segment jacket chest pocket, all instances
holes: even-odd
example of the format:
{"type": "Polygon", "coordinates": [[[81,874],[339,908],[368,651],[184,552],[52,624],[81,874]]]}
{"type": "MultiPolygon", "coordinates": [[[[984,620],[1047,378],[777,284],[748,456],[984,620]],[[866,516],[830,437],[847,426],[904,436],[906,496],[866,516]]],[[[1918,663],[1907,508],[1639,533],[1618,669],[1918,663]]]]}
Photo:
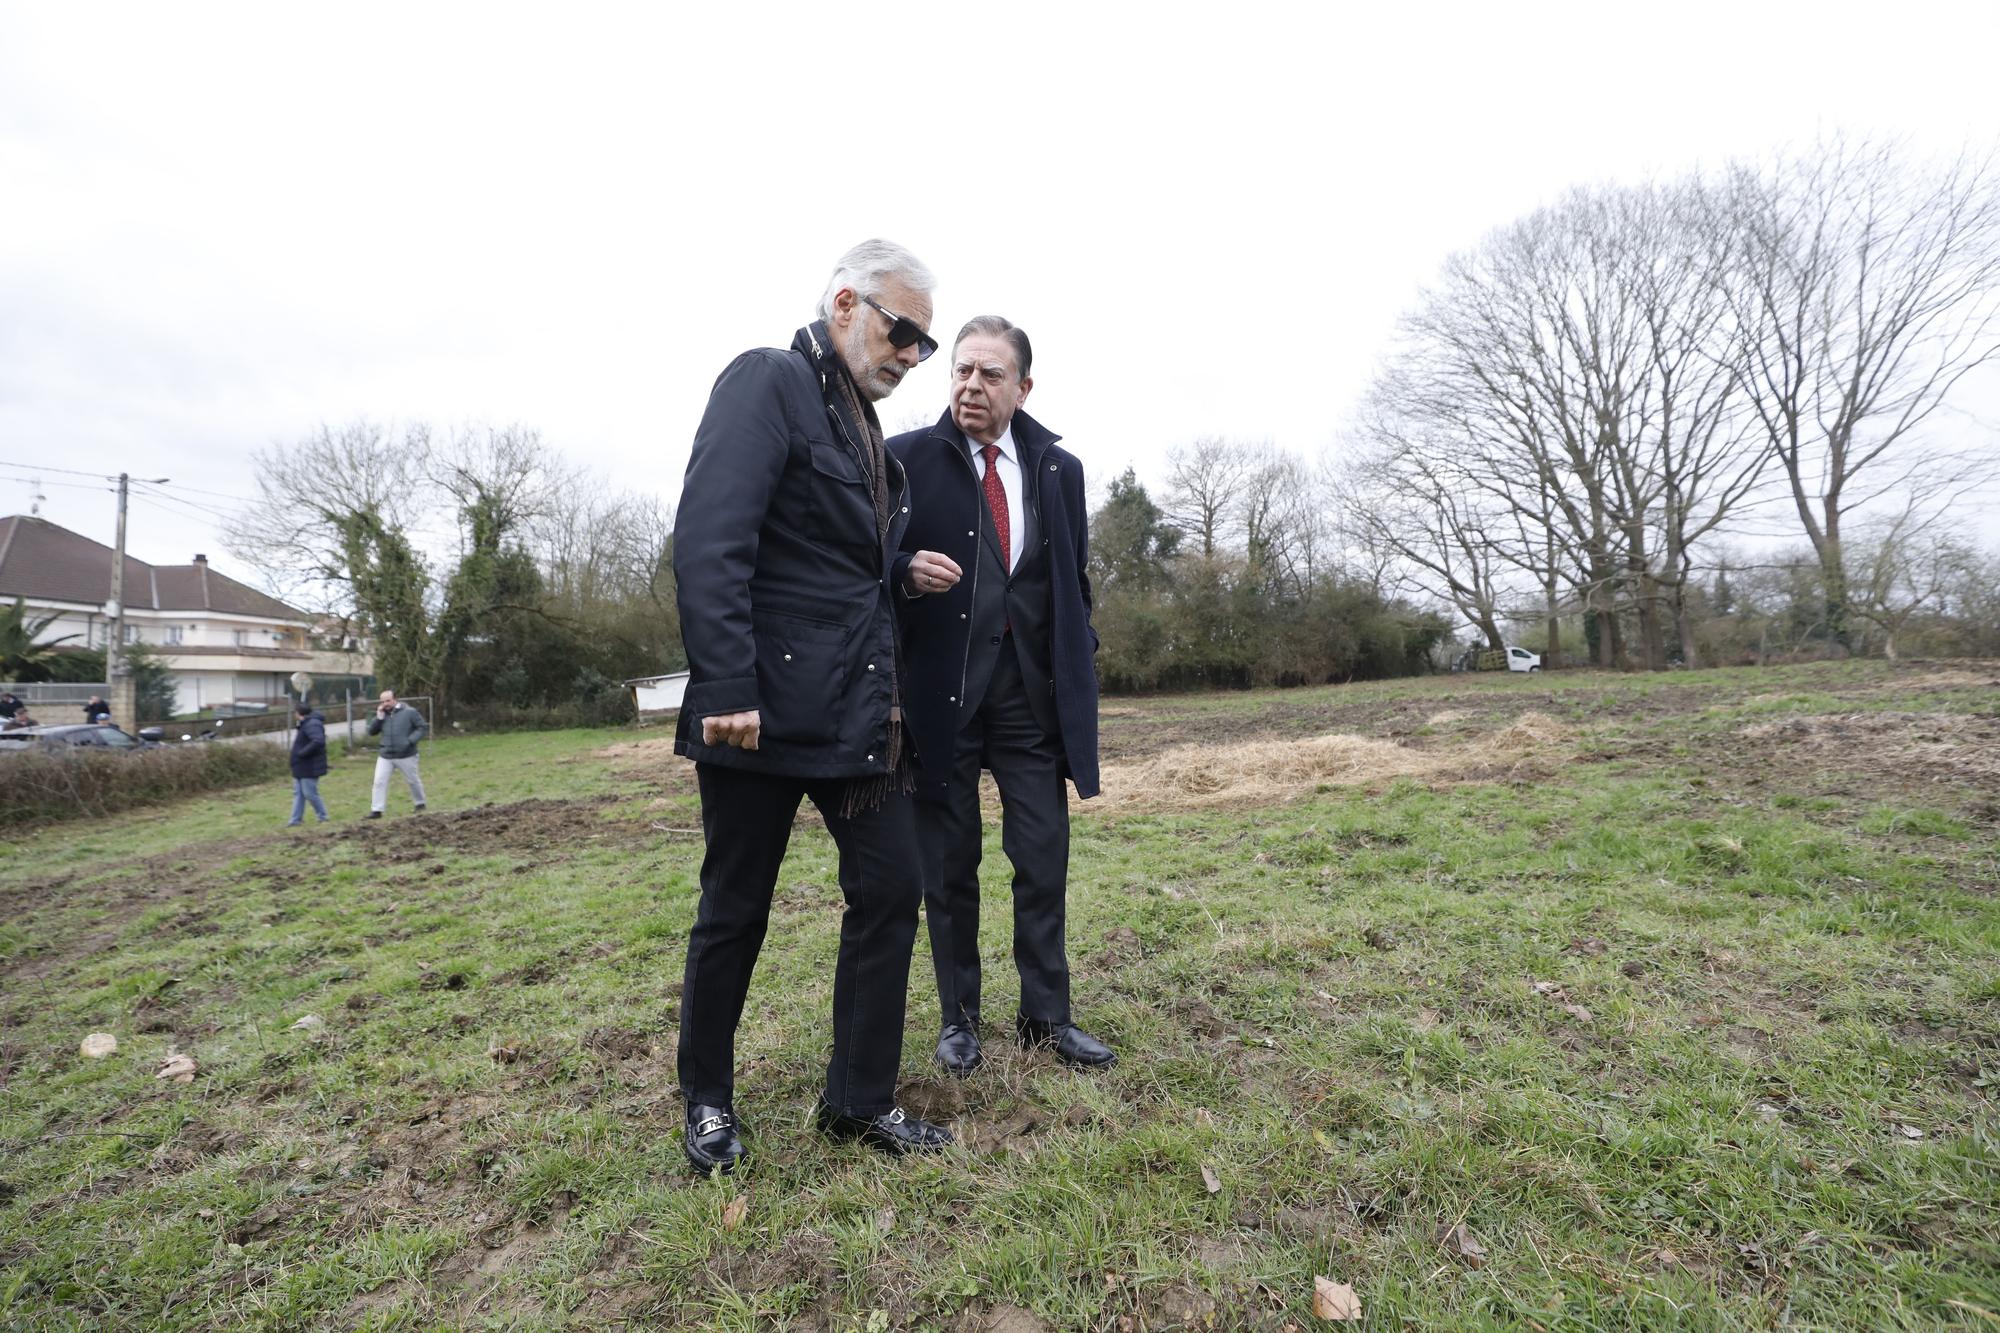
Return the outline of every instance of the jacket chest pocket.
{"type": "Polygon", "coordinates": [[[850,627],[836,623],[777,613],[753,613],[752,631],[755,646],[761,731],[775,741],[825,743],[837,740],[848,673],[847,652],[850,627]]]}
{"type": "Polygon", "coordinates": [[[812,468],[809,534],[816,539],[838,544],[874,547],[879,545],[872,495],[858,461],[850,450],[837,444],[814,441],[810,444],[812,468]]]}

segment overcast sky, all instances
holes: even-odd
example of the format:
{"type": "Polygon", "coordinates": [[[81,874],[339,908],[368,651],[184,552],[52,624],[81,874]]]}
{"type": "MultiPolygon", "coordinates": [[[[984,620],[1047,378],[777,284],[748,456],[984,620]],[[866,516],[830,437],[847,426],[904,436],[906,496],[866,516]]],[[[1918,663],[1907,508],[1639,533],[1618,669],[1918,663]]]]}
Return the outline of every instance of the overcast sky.
{"type": "MultiPolygon", "coordinates": [[[[745,346],[788,343],[846,245],[877,233],[910,245],[939,275],[935,328],[945,338],[973,313],[1003,313],[1033,335],[1037,384],[1028,407],[1081,457],[1095,489],[1129,465],[1157,480],[1165,450],[1207,433],[1264,441],[1313,457],[1330,446],[1403,311],[1448,254],[1573,185],[1670,174],[1808,141],[1830,128],[1906,136],[1916,151],[1947,153],[2000,132],[2000,4],[1422,5],[1363,17],[1329,5],[660,6],[53,4],[0,0],[0,514],[26,512],[39,474],[48,518],[109,542],[112,498],[68,469],[171,477],[186,501],[221,508],[249,490],[252,451],[351,419],[533,425],[575,459],[671,501],[713,376],[745,346]]],[[[223,548],[215,518],[151,498],[133,508],[131,551],[164,564],[223,548]]],[[[944,356],[912,373],[883,412],[892,429],[932,420],[944,406],[944,356]]]]}

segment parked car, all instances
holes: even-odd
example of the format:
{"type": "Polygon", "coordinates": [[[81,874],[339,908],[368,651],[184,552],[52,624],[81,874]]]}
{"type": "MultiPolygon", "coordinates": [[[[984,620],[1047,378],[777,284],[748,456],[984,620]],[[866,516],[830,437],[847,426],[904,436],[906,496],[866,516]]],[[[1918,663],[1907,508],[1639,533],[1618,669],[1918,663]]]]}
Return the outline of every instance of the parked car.
{"type": "Polygon", "coordinates": [[[111,724],[67,724],[21,728],[0,734],[0,754],[25,752],[30,750],[68,752],[88,750],[105,750],[117,752],[131,752],[160,747],[162,732],[157,728],[144,728],[136,737],[111,724]]]}
{"type": "Polygon", "coordinates": [[[1542,669],[1540,656],[1517,646],[1509,646],[1501,650],[1470,648],[1452,663],[1451,670],[1455,672],[1488,671],[1538,672],[1542,669]]]}

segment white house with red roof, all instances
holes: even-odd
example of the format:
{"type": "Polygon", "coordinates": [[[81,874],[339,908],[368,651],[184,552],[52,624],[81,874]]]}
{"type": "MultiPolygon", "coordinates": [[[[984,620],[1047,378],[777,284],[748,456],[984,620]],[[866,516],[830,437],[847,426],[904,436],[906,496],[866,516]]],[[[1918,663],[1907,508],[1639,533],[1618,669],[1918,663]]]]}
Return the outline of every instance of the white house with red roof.
{"type": "MultiPolygon", "coordinates": [[[[312,674],[319,698],[373,673],[372,656],[357,639],[329,632],[322,619],[271,597],[215,569],[201,553],[187,565],[152,565],[127,554],[124,569],[125,641],[150,645],[174,675],[179,710],[189,712],[236,704],[282,706],[290,697],[289,677],[300,670],[312,674]]],[[[65,646],[102,649],[109,644],[112,548],[36,516],[0,517],[0,603],[24,602],[30,619],[56,616],[39,637],[45,643],[73,636],[65,646]]]]}

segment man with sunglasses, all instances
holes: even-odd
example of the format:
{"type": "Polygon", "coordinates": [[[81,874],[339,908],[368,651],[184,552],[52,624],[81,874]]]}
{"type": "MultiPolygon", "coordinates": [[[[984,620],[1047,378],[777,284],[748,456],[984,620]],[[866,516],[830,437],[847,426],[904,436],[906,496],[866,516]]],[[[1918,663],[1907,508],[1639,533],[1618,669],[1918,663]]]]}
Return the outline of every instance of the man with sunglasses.
{"type": "Polygon", "coordinates": [[[738,357],[718,378],[694,442],[678,510],[673,557],[690,679],[677,725],[676,752],[695,760],[706,847],[683,981],[678,1069],[686,1110],[685,1154],[698,1170],[732,1170],[744,1152],[734,1103],[735,1035],[768,922],[772,894],[799,803],[811,798],[837,847],[844,911],[834,976],[832,1053],[816,1117],[822,1131],[894,1154],[938,1150],[952,1141],[944,1128],[905,1115],[895,1104],[910,963],[923,887],[910,792],[914,763],[902,713],[907,677],[896,634],[894,563],[931,571],[950,565],[927,552],[898,557],[909,508],[904,470],[887,452],[874,406],[937,347],[928,334],[934,278],[912,253],[894,243],[873,239],[843,255],[811,322],[786,350],[758,349],[738,357]]]}
{"type": "Polygon", "coordinates": [[[967,1076],[980,1064],[979,868],[983,846],[978,773],[991,770],[1002,801],[1002,847],[1013,869],[1014,958],[1021,986],[1014,1033],[1023,1045],[1049,1049],[1062,1063],[1090,1069],[1111,1065],[1116,1053],[1072,1022],[1065,934],[1069,820],[1065,778],[1087,799],[1098,793],[1096,646],[1087,569],[1087,514],[1081,462],[1021,408],[1032,389],[1030,344],[1025,332],[998,316],[981,316],[965,324],[954,347],[949,406],[934,427],[897,436],[888,445],[909,476],[913,517],[904,533],[905,647],[911,665],[908,713],[920,756],[918,821],[926,852],[926,911],[943,1018],[935,1059],[952,1074],[967,1076]],[[951,560],[964,574],[946,581],[931,566],[937,555],[951,560]]]}

